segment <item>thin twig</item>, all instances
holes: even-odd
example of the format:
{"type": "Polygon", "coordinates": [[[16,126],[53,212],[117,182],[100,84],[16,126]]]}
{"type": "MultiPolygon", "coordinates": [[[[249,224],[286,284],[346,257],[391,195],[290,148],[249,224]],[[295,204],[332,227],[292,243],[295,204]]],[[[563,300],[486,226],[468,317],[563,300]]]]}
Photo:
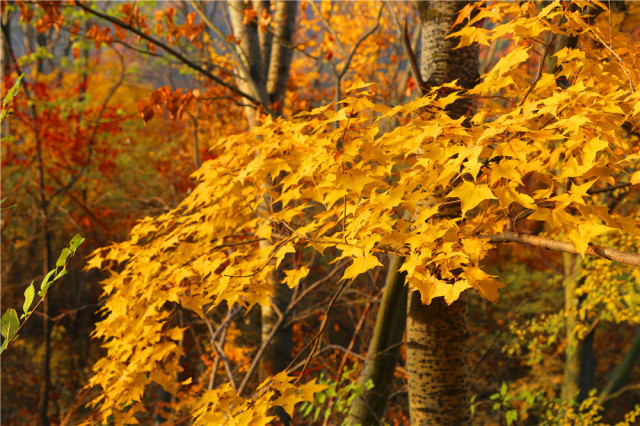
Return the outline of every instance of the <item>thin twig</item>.
{"type": "Polygon", "coordinates": [[[553,33],[549,41],[546,45],[545,51],[541,57],[537,72],[535,77],[528,90],[522,100],[518,107],[520,107],[524,104],[529,95],[537,84],[542,74],[544,66],[544,62],[546,58],[555,39],[556,34],[553,33]]]}
{"type": "MultiPolygon", "coordinates": [[[[623,61],[621,57],[594,31],[596,30],[592,30],[591,32],[599,42],[617,58],[623,71],[626,75],[629,81],[630,88],[632,93],[636,93],[631,75],[625,66],[623,61]]],[[[583,19],[579,18],[581,20],[583,19]]]]}
{"type": "Polygon", "coordinates": [[[216,340],[216,332],[214,332],[213,328],[210,321],[204,315],[203,319],[209,331],[211,338],[211,342],[214,349],[220,358],[223,362],[229,381],[234,389],[238,389],[237,388],[230,365],[229,361],[224,351],[220,346],[216,340]]]}
{"type": "Polygon", "coordinates": [[[291,237],[279,243],[273,251],[263,266],[262,266],[253,272],[249,274],[243,275],[235,275],[223,274],[223,276],[237,278],[245,278],[254,276],[266,268],[270,263],[273,258],[277,255],[278,251],[288,243],[295,238],[291,237]]]}
{"type": "Polygon", "coordinates": [[[622,183],[624,184],[619,184],[617,185],[599,189],[591,189],[587,190],[587,194],[591,195],[601,193],[613,191],[617,189],[623,188],[627,187],[631,185],[631,183],[622,183]]]}
{"type": "MultiPolygon", "coordinates": [[[[313,347],[300,374],[294,383],[295,385],[302,379],[309,364],[318,345],[321,336],[326,326],[330,313],[338,298],[346,286],[350,284],[351,280],[345,280],[340,286],[329,304],[327,311],[323,320],[321,324],[320,328],[314,337],[298,354],[291,362],[290,365],[294,363],[301,354],[313,343],[313,347]]],[[[289,366],[288,368],[285,370],[289,370],[289,366]]]]}

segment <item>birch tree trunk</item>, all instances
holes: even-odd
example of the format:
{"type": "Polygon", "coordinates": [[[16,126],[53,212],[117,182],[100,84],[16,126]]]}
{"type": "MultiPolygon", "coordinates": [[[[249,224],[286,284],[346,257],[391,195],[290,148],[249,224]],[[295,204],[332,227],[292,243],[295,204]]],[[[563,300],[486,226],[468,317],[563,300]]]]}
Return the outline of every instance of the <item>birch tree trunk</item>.
{"type": "MultiPolygon", "coordinates": [[[[419,292],[410,292],[408,299],[407,340],[406,344],[410,417],[412,425],[465,425],[470,423],[467,341],[469,334],[467,320],[467,296],[464,292],[458,300],[448,307],[442,298],[436,299],[428,306],[422,305],[419,292]]],[[[421,59],[421,75],[427,86],[439,85],[457,79],[461,87],[472,87],[478,77],[478,65],[477,48],[471,47],[455,50],[451,49],[458,43],[453,39],[445,40],[460,9],[465,6],[467,2],[417,2],[422,34],[421,59]]],[[[468,113],[472,106],[472,99],[463,99],[453,104],[447,112],[454,117],[461,117],[468,113]]]]}
{"type": "MultiPolygon", "coordinates": [[[[263,32],[258,25],[265,10],[269,11],[270,1],[254,0],[253,2],[229,1],[229,12],[235,40],[236,57],[240,62],[236,64],[240,75],[237,83],[238,87],[260,100],[264,107],[268,107],[277,115],[281,115],[292,56],[292,41],[295,25],[298,2],[276,2],[271,32],[263,32]],[[256,19],[245,22],[245,8],[254,8],[258,15],[256,19]]],[[[269,336],[279,319],[279,312],[284,312],[289,304],[292,294],[291,289],[283,283],[284,273],[279,269],[273,272],[269,278],[269,282],[273,287],[270,306],[261,307],[261,333],[263,341],[269,336]]],[[[262,376],[275,374],[285,369],[291,360],[292,344],[292,328],[288,326],[277,330],[262,357],[261,370],[262,376]]],[[[258,125],[256,110],[246,107],[246,113],[250,126],[258,125]]],[[[266,211],[271,209],[278,210],[278,206],[272,204],[272,200],[266,198],[261,208],[266,211]]],[[[283,410],[276,410],[278,415],[283,423],[288,423],[290,419],[283,410]]],[[[268,187],[273,182],[264,182],[268,187]]]]}

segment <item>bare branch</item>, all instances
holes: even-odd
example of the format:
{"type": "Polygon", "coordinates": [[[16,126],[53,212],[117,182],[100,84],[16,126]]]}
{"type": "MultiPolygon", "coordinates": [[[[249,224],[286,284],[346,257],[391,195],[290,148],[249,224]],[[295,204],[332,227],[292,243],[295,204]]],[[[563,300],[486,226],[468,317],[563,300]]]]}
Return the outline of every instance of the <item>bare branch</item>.
{"type": "Polygon", "coordinates": [[[295,382],[296,385],[301,379],[304,375],[307,368],[317,348],[320,338],[322,335],[326,326],[330,313],[340,295],[347,285],[351,283],[351,280],[345,280],[337,290],[328,306],[327,311],[323,320],[321,324],[320,328],[314,337],[298,354],[291,362],[287,370],[288,371],[290,367],[305,350],[312,344],[314,344],[309,354],[300,374],[295,382]]]}
{"type": "MultiPolygon", "coordinates": [[[[172,55],[191,68],[200,73],[224,87],[245,98],[255,104],[259,105],[262,103],[250,95],[227,83],[196,64],[184,56],[179,52],[166,44],[147,35],[143,32],[119,19],[111,16],[98,10],[93,9],[82,3],[76,1],[76,5],[85,11],[96,16],[106,20],[111,23],[134,33],[143,39],[161,48],[172,55]]],[[[270,111],[267,105],[264,105],[265,111],[270,111]]]]}
{"type": "MultiPolygon", "coordinates": [[[[504,232],[500,234],[488,235],[482,235],[478,237],[486,240],[493,244],[515,242],[557,251],[576,254],[579,254],[572,243],[536,236],[523,234],[519,234],[515,232],[504,232]]],[[[585,254],[604,258],[621,263],[636,266],[640,266],[640,254],[625,253],[614,249],[590,244],[585,254]]]]}

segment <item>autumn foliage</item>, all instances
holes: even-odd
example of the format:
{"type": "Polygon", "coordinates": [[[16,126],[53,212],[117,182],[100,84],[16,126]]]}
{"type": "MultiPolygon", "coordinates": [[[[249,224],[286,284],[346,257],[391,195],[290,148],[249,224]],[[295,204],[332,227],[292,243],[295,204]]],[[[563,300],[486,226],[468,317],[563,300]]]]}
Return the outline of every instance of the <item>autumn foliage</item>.
{"type": "MultiPolygon", "coordinates": [[[[94,194],[123,167],[123,139],[136,135],[135,145],[171,134],[182,138],[189,128],[206,140],[207,152],[187,181],[188,169],[153,157],[153,178],[177,172],[173,202],[160,213],[141,218],[126,235],[93,251],[83,269],[101,271],[99,316],[91,335],[102,347],[86,384],[92,395],[85,421],[131,424],[157,416],[166,421],[202,424],[268,424],[277,418],[273,407],[281,407],[295,420],[302,402],[314,405],[332,387],[338,390],[345,363],[336,354],[316,359],[306,342],[319,342],[330,310],[347,285],[357,290],[342,298],[376,294],[376,279],[392,255],[400,256],[408,288],[419,292],[424,305],[442,297],[449,305],[470,291],[472,343],[476,345],[470,359],[479,368],[471,388],[479,396],[507,381],[521,396],[508,403],[506,384],[496,394],[502,411],[538,422],[601,421],[604,402],[593,395],[582,408],[554,400],[562,378],[557,359],[574,339],[583,340],[600,322],[621,354],[640,321],[640,223],[640,170],[640,54],[638,33],[627,29],[640,17],[638,6],[616,15],[600,2],[491,2],[467,5],[458,16],[457,47],[480,44],[485,70],[474,88],[463,89],[454,82],[428,88],[423,96],[405,68],[401,88],[388,73],[402,62],[402,51],[389,53],[400,36],[389,12],[374,4],[301,3],[298,48],[307,53],[294,56],[282,117],[269,114],[270,105],[257,106],[258,126],[246,129],[241,95],[211,81],[183,89],[164,86],[137,89],[125,112],[87,102],[82,111],[66,106],[79,92],[90,91],[92,78],[45,80],[28,87],[39,101],[53,103],[38,114],[39,135],[49,149],[64,153],[47,161],[45,172],[54,183],[67,181],[87,160],[81,153],[91,138],[90,153],[100,159],[82,185],[94,194]],[[259,379],[254,371],[265,342],[249,342],[251,313],[270,304],[274,289],[269,277],[279,274],[293,292],[291,310],[280,314],[288,321],[297,313],[311,312],[294,322],[294,346],[310,360],[259,379]],[[560,289],[568,279],[579,283],[576,306],[562,306],[560,289]],[[349,15],[338,13],[346,7],[363,13],[371,27],[349,28],[349,15]],[[389,37],[373,35],[351,59],[349,49],[372,27],[389,37]],[[473,107],[456,119],[447,111],[454,102],[472,99],[473,107]],[[493,378],[487,355],[506,371],[493,378]],[[324,75],[310,58],[326,63],[331,71],[324,75]],[[80,115],[97,116],[96,124],[85,126],[80,115]],[[575,255],[568,270],[559,253],[575,255]],[[561,331],[569,318],[575,319],[568,337],[561,331]],[[313,40],[324,24],[337,28],[313,40]],[[320,370],[329,371],[336,380],[321,381],[320,370]],[[580,41],[571,48],[560,42],[575,37],[580,41]],[[342,74],[345,61],[352,59],[351,72],[342,74]],[[337,89],[323,82],[337,77],[337,89]]],[[[233,36],[212,39],[194,10],[178,20],[175,7],[150,12],[125,2],[118,7],[119,18],[127,27],[86,26],[85,37],[98,46],[125,39],[154,53],[161,49],[130,28],[172,46],[187,42],[190,50],[211,58],[215,75],[228,82],[233,59],[215,50],[237,42],[233,36]]],[[[34,145],[3,145],[2,162],[14,177],[33,154],[34,145]]],[[[36,27],[59,28],[69,24],[54,6],[42,4],[36,27]]],[[[15,110],[12,133],[25,136],[35,126],[25,104],[15,110]]],[[[639,411],[637,394],[628,397],[611,419],[632,424],[639,411]]],[[[244,16],[266,33],[272,22],[267,9],[244,16]]],[[[401,403],[390,403],[390,422],[406,422],[401,403]]],[[[30,22],[34,7],[20,2],[21,18],[30,22]]],[[[167,149],[186,162],[189,150],[173,146],[167,149]]],[[[495,414],[477,407],[482,422],[496,421],[495,414]]],[[[364,321],[372,302],[357,311],[364,321]]],[[[613,366],[623,357],[607,352],[613,366]]],[[[354,349],[366,354],[366,340],[354,349]]],[[[87,227],[97,227],[93,213],[87,227]]]]}

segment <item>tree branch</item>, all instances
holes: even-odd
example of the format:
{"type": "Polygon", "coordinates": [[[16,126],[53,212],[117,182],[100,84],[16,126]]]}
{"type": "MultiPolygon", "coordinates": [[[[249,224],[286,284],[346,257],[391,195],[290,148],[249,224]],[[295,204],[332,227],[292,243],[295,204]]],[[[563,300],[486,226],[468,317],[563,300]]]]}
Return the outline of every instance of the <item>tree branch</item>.
{"type": "MultiPolygon", "coordinates": [[[[76,5],[83,10],[91,14],[106,20],[111,23],[132,32],[147,41],[159,47],[172,55],[189,67],[202,74],[224,87],[258,105],[262,104],[257,99],[237,88],[225,82],[208,71],[203,69],[176,50],[166,44],[147,35],[138,29],[117,18],[111,16],[98,10],[93,9],[80,2],[76,2],[76,5]]],[[[264,105],[265,111],[268,111],[268,106],[264,105]]]]}
{"type": "MultiPolygon", "coordinates": [[[[576,254],[579,254],[572,243],[531,235],[521,234],[514,232],[504,232],[500,234],[488,235],[482,235],[478,237],[486,240],[493,244],[515,242],[557,251],[576,254]]],[[[592,256],[602,257],[617,262],[634,266],[640,266],[640,254],[625,253],[614,249],[590,244],[585,253],[592,256]]]]}
{"type": "Polygon", "coordinates": [[[426,84],[422,78],[416,55],[412,48],[408,33],[407,24],[405,21],[404,27],[401,28],[397,15],[389,0],[387,0],[386,3],[398,32],[401,36],[402,40],[402,44],[407,55],[411,71],[415,81],[423,96],[427,93],[427,88],[426,84]]]}

